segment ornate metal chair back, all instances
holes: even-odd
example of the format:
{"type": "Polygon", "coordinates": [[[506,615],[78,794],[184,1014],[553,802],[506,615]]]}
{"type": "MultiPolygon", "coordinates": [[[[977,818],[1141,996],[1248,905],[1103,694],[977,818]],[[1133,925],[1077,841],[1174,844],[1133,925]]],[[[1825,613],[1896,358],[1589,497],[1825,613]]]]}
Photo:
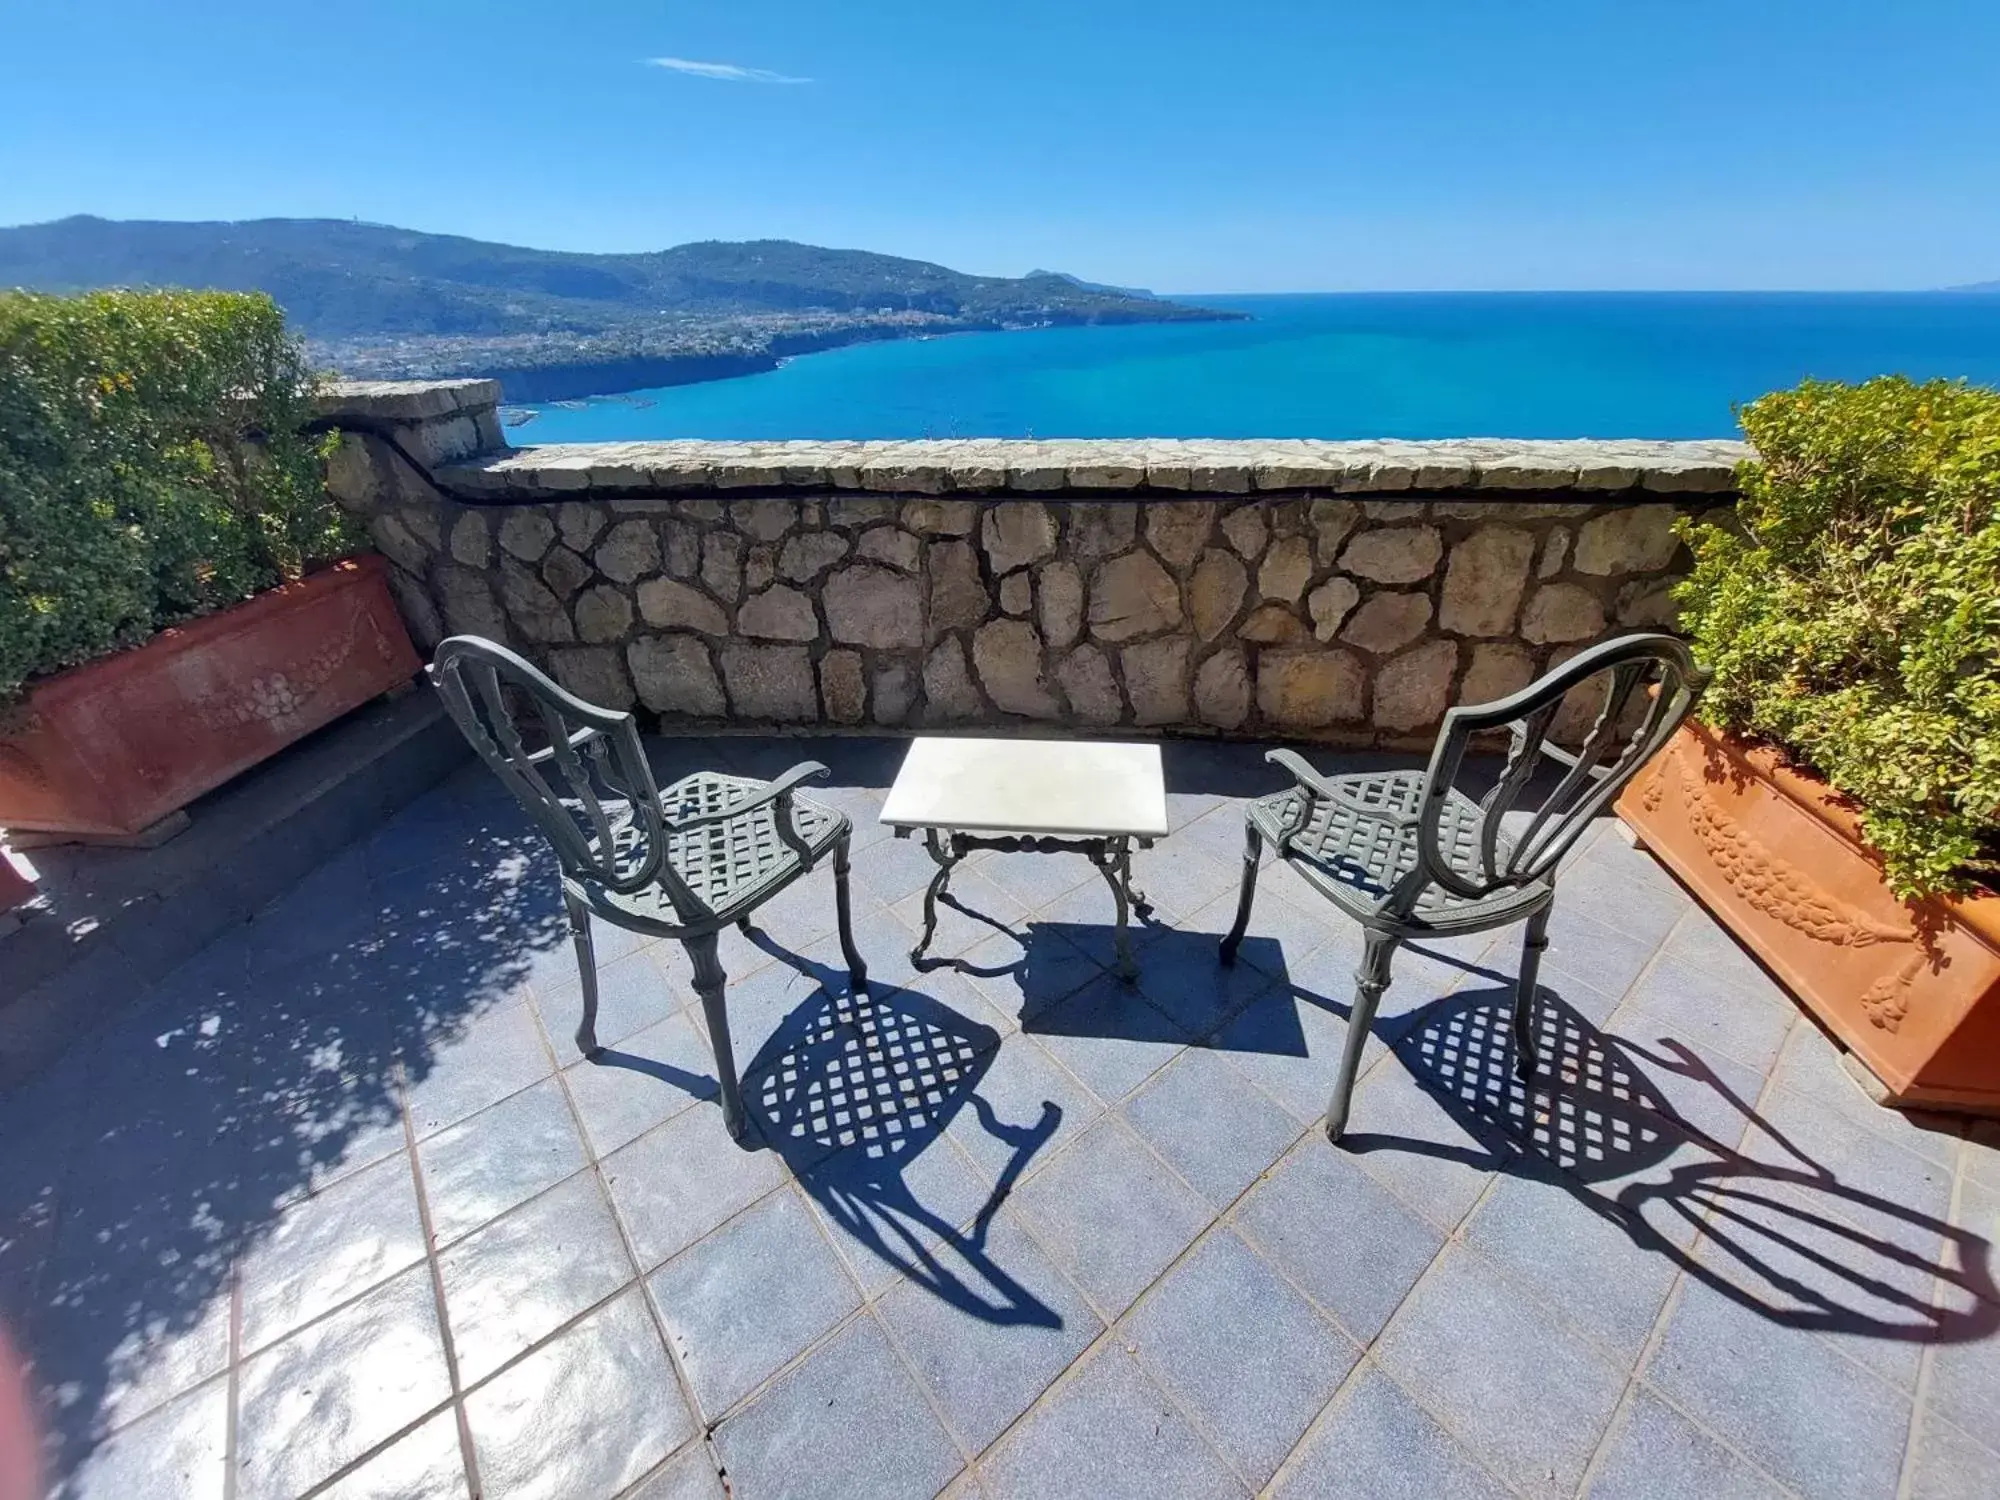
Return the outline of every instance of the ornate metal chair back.
{"type": "Polygon", "coordinates": [[[1644,632],[1614,638],[1584,652],[1507,698],[1487,704],[1456,707],[1447,712],[1426,775],[1418,829],[1422,874],[1441,888],[1470,900],[1551,878],[1563,855],[1688,716],[1706,680],[1682,641],[1666,633],[1644,632]],[[1482,801],[1473,868],[1447,860],[1440,825],[1447,795],[1476,734],[1507,728],[1512,739],[1501,776],[1482,801]],[[1573,724],[1595,704],[1595,714],[1574,750],[1554,743],[1549,734],[1566,718],[1573,724]],[[1545,756],[1563,768],[1552,785],[1534,780],[1545,756]],[[1502,829],[1514,817],[1518,827],[1502,829]]]}
{"type": "Polygon", "coordinates": [[[571,694],[517,654],[480,636],[454,636],[441,643],[426,671],[458,729],[547,836],[565,873],[620,892],[635,892],[662,877],[666,853],[665,829],[657,789],[631,714],[599,708],[571,694]]]}

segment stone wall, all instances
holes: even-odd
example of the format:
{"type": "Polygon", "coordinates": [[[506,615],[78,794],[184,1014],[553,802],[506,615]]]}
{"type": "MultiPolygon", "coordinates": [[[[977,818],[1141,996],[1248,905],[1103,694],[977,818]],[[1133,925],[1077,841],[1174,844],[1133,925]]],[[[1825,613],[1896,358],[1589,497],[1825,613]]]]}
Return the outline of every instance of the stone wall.
{"type": "Polygon", "coordinates": [[[1059,726],[1078,731],[1148,730],[1396,744],[1426,741],[1449,703],[1496,698],[1608,633],[1670,621],[1669,587],[1684,557],[1671,528],[1677,515],[1732,501],[1735,443],[1197,443],[1193,442],[635,443],[504,449],[494,417],[494,382],[348,384],[325,405],[347,433],[328,480],[392,562],[397,597],[420,647],[458,631],[511,643],[587,699],[643,709],[677,726],[1059,726]]]}

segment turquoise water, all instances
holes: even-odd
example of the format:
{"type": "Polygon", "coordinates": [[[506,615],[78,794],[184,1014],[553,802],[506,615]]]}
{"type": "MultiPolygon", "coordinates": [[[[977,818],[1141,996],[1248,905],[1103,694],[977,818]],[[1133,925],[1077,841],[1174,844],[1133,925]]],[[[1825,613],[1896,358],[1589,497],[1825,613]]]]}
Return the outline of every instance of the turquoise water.
{"type": "Polygon", "coordinates": [[[678,437],[761,438],[1078,437],[1159,436],[1218,437],[1709,437],[1733,432],[1732,405],[1807,377],[1858,379],[1887,371],[2000,384],[2000,296],[1971,294],[1403,294],[1200,298],[1201,303],[1251,313],[1249,322],[1066,329],[951,336],[858,346],[797,358],[770,373],[550,408],[509,434],[516,443],[678,437]]]}

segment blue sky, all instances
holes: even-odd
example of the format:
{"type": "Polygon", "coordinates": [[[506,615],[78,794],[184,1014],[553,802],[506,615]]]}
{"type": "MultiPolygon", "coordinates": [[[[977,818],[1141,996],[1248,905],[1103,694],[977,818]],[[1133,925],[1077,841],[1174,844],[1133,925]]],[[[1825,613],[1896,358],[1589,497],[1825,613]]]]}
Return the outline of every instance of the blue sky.
{"type": "Polygon", "coordinates": [[[563,249],[648,249],[696,238],[784,237],[919,256],[975,271],[1018,274],[1038,265],[1167,290],[1248,291],[1412,288],[1922,288],[2000,276],[2000,0],[1229,0],[1225,3],[951,0],[733,0],[717,3],[209,0],[0,0],[0,224],[91,212],[117,217],[347,216],[563,249]]]}

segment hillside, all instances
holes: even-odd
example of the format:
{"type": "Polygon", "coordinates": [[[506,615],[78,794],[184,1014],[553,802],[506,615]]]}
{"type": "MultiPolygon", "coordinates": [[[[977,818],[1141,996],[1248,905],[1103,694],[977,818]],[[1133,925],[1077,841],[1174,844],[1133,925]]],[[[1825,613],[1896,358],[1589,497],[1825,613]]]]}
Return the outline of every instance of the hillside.
{"type": "Polygon", "coordinates": [[[111,285],[164,285],[268,291],[324,359],[349,374],[375,375],[512,374],[517,398],[588,393],[570,387],[630,379],[632,362],[651,362],[667,384],[682,360],[689,379],[767,366],[783,355],[864,339],[964,329],[1207,319],[1228,316],[1041,272],[1022,278],[975,277],[922,261],[780,241],[700,242],[647,253],[603,254],[545,251],[343,220],[272,219],[237,222],[114,221],[82,216],[0,230],[0,285],[65,291],[111,285]]]}

